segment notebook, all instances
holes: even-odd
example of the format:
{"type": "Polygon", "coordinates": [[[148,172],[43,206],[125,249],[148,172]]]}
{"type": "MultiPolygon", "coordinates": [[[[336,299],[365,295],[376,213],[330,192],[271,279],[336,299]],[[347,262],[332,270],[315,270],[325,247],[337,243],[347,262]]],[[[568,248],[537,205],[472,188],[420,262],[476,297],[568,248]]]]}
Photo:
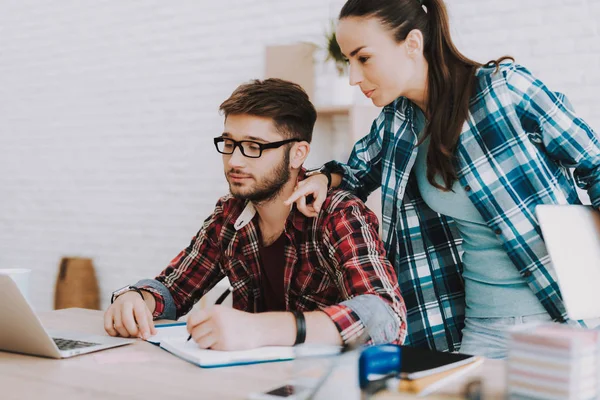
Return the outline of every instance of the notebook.
{"type": "Polygon", "coordinates": [[[414,380],[449,370],[478,361],[479,357],[466,354],[453,353],[436,351],[431,349],[402,346],[401,358],[402,358],[400,378],[414,380]]]}
{"type": "MultiPolygon", "coordinates": [[[[156,326],[158,333],[146,341],[158,345],[165,350],[191,363],[204,368],[212,368],[229,366],[293,360],[295,356],[294,347],[284,346],[272,346],[240,351],[223,351],[202,349],[193,341],[187,341],[188,334],[185,323],[176,323],[156,326]]],[[[341,349],[337,346],[315,346],[304,345],[302,356],[328,356],[338,354],[341,349]]]]}
{"type": "Polygon", "coordinates": [[[483,362],[483,359],[479,357],[473,357],[468,364],[444,370],[440,372],[431,374],[417,379],[400,379],[387,385],[393,391],[406,392],[416,394],[420,396],[426,396],[438,390],[453,381],[465,375],[469,372],[480,366],[483,362]]]}

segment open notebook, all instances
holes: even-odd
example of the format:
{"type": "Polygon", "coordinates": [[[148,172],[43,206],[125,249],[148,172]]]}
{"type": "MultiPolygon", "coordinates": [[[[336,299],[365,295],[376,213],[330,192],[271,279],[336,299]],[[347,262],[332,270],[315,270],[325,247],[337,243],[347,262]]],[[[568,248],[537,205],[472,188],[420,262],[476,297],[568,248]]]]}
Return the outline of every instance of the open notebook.
{"type": "MultiPolygon", "coordinates": [[[[210,368],[250,364],[291,360],[295,358],[295,351],[293,347],[281,346],[272,346],[240,351],[223,351],[200,349],[196,343],[192,341],[187,341],[188,335],[185,324],[172,324],[164,327],[157,326],[158,334],[148,339],[149,342],[156,344],[165,350],[187,361],[204,368],[210,368]]],[[[335,346],[307,346],[302,351],[302,356],[324,356],[333,355],[339,353],[340,348],[335,346]]]]}

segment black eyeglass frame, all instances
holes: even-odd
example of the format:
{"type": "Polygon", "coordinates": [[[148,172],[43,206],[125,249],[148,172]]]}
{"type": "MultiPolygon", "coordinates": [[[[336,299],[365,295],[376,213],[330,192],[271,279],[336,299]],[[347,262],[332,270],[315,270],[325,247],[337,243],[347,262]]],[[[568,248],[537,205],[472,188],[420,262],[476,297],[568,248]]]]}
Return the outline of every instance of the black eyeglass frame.
{"type": "Polygon", "coordinates": [[[280,141],[267,143],[260,143],[255,141],[247,140],[237,141],[230,138],[218,137],[214,137],[214,144],[217,151],[221,154],[230,155],[234,153],[235,149],[239,147],[241,152],[245,157],[252,158],[260,158],[264,150],[278,148],[286,144],[294,142],[300,142],[304,140],[297,138],[288,139],[280,141]],[[258,146],[260,151],[258,156],[251,156],[246,154],[243,147],[242,143],[251,143],[258,146]],[[233,148],[231,152],[224,152],[219,150],[218,144],[223,142],[226,140],[233,142],[233,148]]]}

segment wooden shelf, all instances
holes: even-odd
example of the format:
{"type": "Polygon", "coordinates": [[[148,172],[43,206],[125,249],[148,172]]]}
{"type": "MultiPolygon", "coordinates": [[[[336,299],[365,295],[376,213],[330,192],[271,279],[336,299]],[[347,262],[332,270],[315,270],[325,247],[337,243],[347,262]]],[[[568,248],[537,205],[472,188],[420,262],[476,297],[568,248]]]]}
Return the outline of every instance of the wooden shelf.
{"type": "Polygon", "coordinates": [[[317,113],[317,119],[328,119],[337,116],[343,116],[349,118],[349,132],[352,136],[354,140],[357,140],[365,135],[369,132],[372,122],[379,114],[382,109],[369,104],[347,104],[345,105],[319,105],[315,106],[317,113]]]}

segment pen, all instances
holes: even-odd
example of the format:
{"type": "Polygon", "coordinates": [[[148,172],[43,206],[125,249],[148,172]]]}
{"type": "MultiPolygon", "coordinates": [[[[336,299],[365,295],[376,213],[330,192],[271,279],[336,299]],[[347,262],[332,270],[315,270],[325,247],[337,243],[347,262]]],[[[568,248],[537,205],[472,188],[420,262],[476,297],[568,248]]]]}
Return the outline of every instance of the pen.
{"type": "MultiPolygon", "coordinates": [[[[228,296],[232,289],[231,287],[228,287],[218,298],[215,303],[215,305],[220,305],[228,296]]],[[[188,342],[192,337],[192,335],[190,334],[187,340],[188,342]]]]}

